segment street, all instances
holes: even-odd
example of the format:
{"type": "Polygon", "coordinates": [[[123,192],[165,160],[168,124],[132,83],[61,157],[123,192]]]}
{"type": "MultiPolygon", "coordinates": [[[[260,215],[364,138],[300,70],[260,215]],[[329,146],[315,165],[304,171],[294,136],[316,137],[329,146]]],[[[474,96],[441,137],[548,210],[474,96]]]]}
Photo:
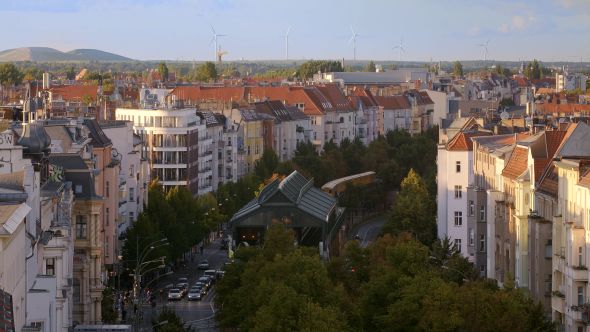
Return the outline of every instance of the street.
{"type": "Polygon", "coordinates": [[[360,238],[359,240],[361,248],[365,248],[376,239],[380,235],[382,227],[387,220],[389,215],[385,214],[376,217],[359,225],[356,229],[351,232],[350,235],[351,239],[358,234],[360,238]]]}
{"type": "Polygon", "coordinates": [[[183,277],[188,278],[190,288],[203,274],[204,270],[199,270],[197,266],[204,259],[208,260],[210,265],[209,269],[219,269],[227,260],[227,250],[220,250],[221,243],[221,239],[217,238],[214,242],[204,247],[203,254],[195,254],[192,259],[187,262],[185,267],[176,271],[171,275],[159,282],[155,291],[157,295],[156,307],[154,309],[148,304],[143,305],[143,313],[142,330],[152,330],[151,325],[152,319],[155,319],[160,311],[165,307],[169,309],[173,309],[185,323],[185,326],[202,331],[210,330],[215,332],[214,308],[215,286],[210,289],[202,300],[198,301],[188,301],[186,295],[179,301],[167,301],[167,291],[164,290],[160,299],[159,290],[170,284],[176,284],[179,278],[183,277]]]}

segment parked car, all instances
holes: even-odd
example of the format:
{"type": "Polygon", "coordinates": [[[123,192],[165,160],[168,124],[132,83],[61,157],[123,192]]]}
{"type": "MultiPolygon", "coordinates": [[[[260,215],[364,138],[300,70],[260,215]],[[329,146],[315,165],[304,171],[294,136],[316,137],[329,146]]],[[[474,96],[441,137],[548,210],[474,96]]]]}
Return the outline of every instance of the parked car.
{"type": "Polygon", "coordinates": [[[180,289],[174,288],[172,289],[170,289],[168,293],[168,300],[170,301],[177,300],[181,300],[183,296],[182,292],[180,289]]]}
{"type": "Polygon", "coordinates": [[[187,300],[192,301],[197,300],[201,300],[203,295],[201,291],[201,288],[194,287],[190,289],[187,296],[187,300]]]}
{"type": "Polygon", "coordinates": [[[210,266],[208,260],[201,260],[203,261],[199,262],[198,267],[200,269],[205,270],[209,269],[210,266]]]}

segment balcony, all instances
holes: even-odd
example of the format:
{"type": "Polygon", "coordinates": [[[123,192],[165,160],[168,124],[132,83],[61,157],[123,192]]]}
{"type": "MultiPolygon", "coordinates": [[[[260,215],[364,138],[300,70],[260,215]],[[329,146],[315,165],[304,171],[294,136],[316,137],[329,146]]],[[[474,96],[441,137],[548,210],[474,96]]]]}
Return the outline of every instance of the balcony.
{"type": "Polygon", "coordinates": [[[551,305],[552,309],[556,311],[561,313],[565,313],[565,296],[562,297],[562,294],[556,294],[556,292],[553,292],[553,295],[551,301],[551,305]]]}
{"type": "Polygon", "coordinates": [[[566,270],[565,256],[560,253],[555,253],[553,257],[553,268],[565,274],[566,270]]]}
{"type": "Polygon", "coordinates": [[[576,281],[588,281],[588,269],[584,266],[572,266],[567,268],[568,272],[568,274],[567,275],[576,281]]]}

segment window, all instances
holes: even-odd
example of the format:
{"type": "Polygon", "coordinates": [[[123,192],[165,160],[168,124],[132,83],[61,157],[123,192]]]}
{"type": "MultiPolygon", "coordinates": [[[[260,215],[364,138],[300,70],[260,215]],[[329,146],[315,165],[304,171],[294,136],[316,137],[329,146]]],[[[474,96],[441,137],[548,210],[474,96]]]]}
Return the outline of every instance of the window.
{"type": "Polygon", "coordinates": [[[583,258],[582,254],[583,248],[580,246],[578,249],[578,266],[582,266],[584,265],[583,262],[583,258]]]}
{"type": "Polygon", "coordinates": [[[109,238],[107,237],[105,237],[105,257],[109,257],[109,238]]]}
{"type": "Polygon", "coordinates": [[[134,212],[129,212],[129,223],[132,224],[134,223],[134,212]]]}
{"type": "Polygon", "coordinates": [[[110,193],[110,186],[109,181],[106,181],[105,187],[106,197],[109,197],[110,193]]]}
{"type": "Polygon", "coordinates": [[[460,254],[461,250],[461,239],[456,239],[454,240],[455,246],[455,248],[460,254]]]}
{"type": "Polygon", "coordinates": [[[486,206],[482,205],[480,207],[480,216],[479,218],[481,222],[484,222],[486,218],[485,217],[485,207],[486,206]]]}
{"type": "Polygon", "coordinates": [[[76,303],[81,303],[81,294],[80,279],[76,278],[73,278],[73,302],[76,303]]]}
{"type": "Polygon", "coordinates": [[[78,215],[76,219],[76,238],[79,239],[86,239],[87,237],[87,216],[79,215],[78,215]]]}
{"type": "Polygon", "coordinates": [[[106,226],[109,226],[110,221],[109,217],[110,218],[109,208],[106,208],[106,213],[105,213],[106,215],[105,216],[106,226]]]}
{"type": "Polygon", "coordinates": [[[461,198],[462,198],[462,186],[456,185],[454,186],[455,190],[455,197],[456,199],[461,198]]]}
{"type": "Polygon", "coordinates": [[[471,228],[469,230],[469,245],[472,246],[474,245],[474,230],[475,229],[471,228]]]}
{"type": "Polygon", "coordinates": [[[129,188],[129,200],[130,202],[134,201],[134,196],[135,198],[134,192],[134,188],[129,188]]]}
{"type": "Polygon", "coordinates": [[[46,266],[45,270],[45,274],[48,275],[54,276],[55,274],[55,258],[48,258],[47,257],[45,266],[46,266]]]}
{"type": "Polygon", "coordinates": [[[74,192],[75,190],[75,194],[81,194],[82,192],[82,185],[76,184],[75,187],[74,192]]]}
{"type": "Polygon", "coordinates": [[[583,287],[577,287],[578,305],[583,305],[584,303],[584,291],[583,287]]]}
{"type": "Polygon", "coordinates": [[[461,172],[461,163],[460,161],[456,161],[456,172],[459,173],[461,172]]]}
{"type": "Polygon", "coordinates": [[[486,245],[485,242],[485,234],[480,234],[479,239],[479,251],[481,252],[485,252],[486,245]]]}
{"type": "Polygon", "coordinates": [[[455,226],[462,226],[462,211],[455,211],[454,214],[454,220],[455,226]]]}
{"type": "Polygon", "coordinates": [[[134,165],[132,165],[134,164],[130,165],[129,170],[129,177],[133,177],[135,173],[134,169],[134,165]]]}
{"type": "Polygon", "coordinates": [[[474,201],[470,200],[472,201],[469,201],[469,214],[470,216],[474,216],[474,201]]]}

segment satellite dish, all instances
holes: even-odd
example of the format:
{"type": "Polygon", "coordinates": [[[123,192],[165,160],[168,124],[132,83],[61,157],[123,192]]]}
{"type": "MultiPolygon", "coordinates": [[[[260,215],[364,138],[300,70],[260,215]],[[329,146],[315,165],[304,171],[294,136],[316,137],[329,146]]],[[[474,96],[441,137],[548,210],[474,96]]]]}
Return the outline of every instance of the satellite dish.
{"type": "Polygon", "coordinates": [[[506,120],[509,119],[510,116],[508,112],[504,111],[500,114],[500,116],[502,120],[506,120]]]}

